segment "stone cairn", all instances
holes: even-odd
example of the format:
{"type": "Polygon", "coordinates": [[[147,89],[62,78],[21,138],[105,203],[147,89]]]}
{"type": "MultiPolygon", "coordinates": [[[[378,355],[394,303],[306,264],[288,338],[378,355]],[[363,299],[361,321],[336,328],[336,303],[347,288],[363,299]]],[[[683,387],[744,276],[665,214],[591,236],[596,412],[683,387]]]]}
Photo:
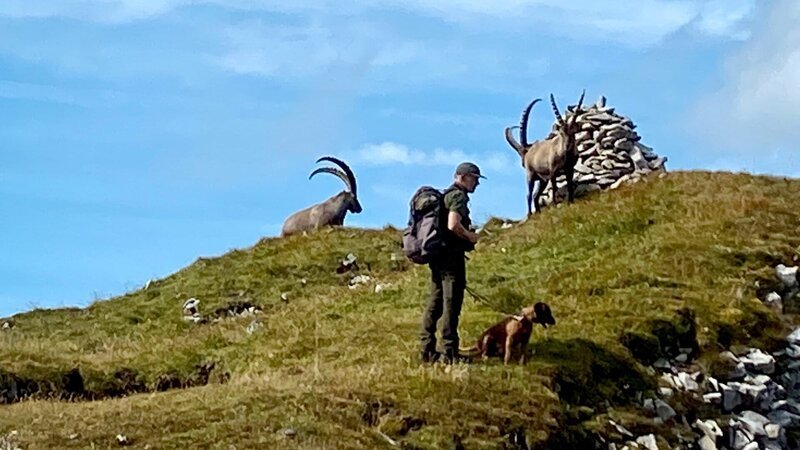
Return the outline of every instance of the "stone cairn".
{"type": "MultiPolygon", "coordinates": [[[[641,143],[641,136],[635,131],[636,127],[632,120],[615,112],[615,108],[606,106],[606,98],[602,95],[595,104],[581,109],[576,120],[581,129],[575,136],[578,154],[578,159],[575,169],[576,196],[599,190],[615,189],[624,183],[636,182],[643,176],[655,171],[665,172],[666,157],[660,157],[649,147],[641,143]]],[[[566,198],[567,190],[566,178],[562,175],[557,180],[558,187],[557,198],[562,199],[566,198]]],[[[543,205],[550,204],[552,197],[552,186],[548,185],[539,199],[543,205]]],[[[568,107],[565,119],[574,116],[576,105],[568,107]]],[[[553,126],[554,132],[557,126],[557,121],[553,126]]]]}

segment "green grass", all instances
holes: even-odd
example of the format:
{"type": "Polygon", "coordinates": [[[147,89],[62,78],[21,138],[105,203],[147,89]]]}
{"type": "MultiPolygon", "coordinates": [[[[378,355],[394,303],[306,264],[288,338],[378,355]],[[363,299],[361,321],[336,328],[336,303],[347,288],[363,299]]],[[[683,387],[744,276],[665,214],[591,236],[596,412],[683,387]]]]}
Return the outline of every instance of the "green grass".
{"type": "Polygon", "coordinates": [[[188,267],[143,289],[81,309],[39,310],[14,316],[15,328],[0,333],[0,391],[8,388],[12,377],[40,392],[31,399],[0,407],[0,435],[15,429],[24,448],[116,448],[115,434],[126,434],[136,447],[173,448],[390,448],[380,432],[410,448],[447,448],[457,434],[467,448],[499,448],[506,434],[519,427],[542,448],[574,446],[601,426],[605,416],[642,418],[633,406],[635,394],[655,387],[653,375],[635,359],[669,353],[696,340],[705,358],[723,346],[750,341],[770,347],[782,332],[780,320],[756,299],[777,284],[770,268],[779,261],[790,265],[800,254],[800,180],[717,173],[672,173],[608,193],[595,193],[570,205],[550,210],[506,231],[494,219],[468,264],[468,282],[486,301],[467,300],[461,319],[461,339],[467,345],[499,317],[540,299],[550,303],[558,324],[534,333],[529,364],[504,367],[496,360],[464,367],[421,366],[417,361],[418,328],[427,286],[427,268],[392,260],[392,253],[402,258],[399,230],[334,229],[286,239],[267,239],[216,258],[201,258],[188,267]],[[246,300],[263,306],[262,328],[251,335],[244,332],[252,317],[199,325],[182,321],[181,306],[188,297],[200,298],[203,313],[234,301],[246,300]],[[392,286],[376,295],[370,285],[351,290],[347,285],[352,274],[335,274],[338,261],[351,252],[358,256],[361,272],[392,286]],[[156,393],[158,382],[168,376],[185,381],[197,378],[197,365],[215,362],[208,385],[156,393]],[[78,368],[86,390],[100,399],[93,401],[60,401],[49,397],[65,393],[65,373],[78,368]],[[149,392],[118,398],[101,398],[132,386],[149,392]],[[298,434],[286,439],[281,431],[291,426],[298,434]]]}

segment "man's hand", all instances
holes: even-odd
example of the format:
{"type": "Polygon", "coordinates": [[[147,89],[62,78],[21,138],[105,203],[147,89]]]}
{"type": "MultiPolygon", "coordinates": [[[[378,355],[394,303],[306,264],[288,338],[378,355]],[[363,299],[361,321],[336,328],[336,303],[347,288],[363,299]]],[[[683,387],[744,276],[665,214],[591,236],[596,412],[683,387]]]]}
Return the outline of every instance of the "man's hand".
{"type": "Polygon", "coordinates": [[[461,238],[466,240],[473,244],[477,243],[479,239],[479,235],[478,234],[468,230],[461,225],[461,215],[457,212],[451,210],[448,214],[448,229],[461,238]]]}

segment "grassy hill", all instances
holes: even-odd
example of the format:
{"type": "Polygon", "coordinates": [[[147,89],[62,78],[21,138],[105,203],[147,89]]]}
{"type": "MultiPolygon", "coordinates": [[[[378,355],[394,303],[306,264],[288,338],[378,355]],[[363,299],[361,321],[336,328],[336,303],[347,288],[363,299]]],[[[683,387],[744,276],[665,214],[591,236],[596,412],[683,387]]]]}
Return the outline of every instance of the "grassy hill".
{"type": "MultiPolygon", "coordinates": [[[[482,299],[467,298],[461,321],[462,340],[467,345],[500,316],[541,299],[550,303],[558,324],[546,330],[537,327],[531,344],[532,358],[526,365],[505,367],[497,360],[467,366],[422,366],[417,361],[418,330],[427,284],[428,269],[402,260],[399,230],[328,230],[287,239],[263,239],[253,246],[212,258],[200,258],[188,267],[143,289],[81,309],[37,310],[12,317],[15,327],[0,331],[0,402],[0,436],[14,429],[23,448],[117,448],[116,434],[124,434],[136,448],[392,448],[386,436],[405,448],[452,448],[455,435],[467,449],[498,448],[518,429],[542,448],[574,447],[594,433],[606,433],[604,418],[612,417],[639,431],[656,428],[636,406],[636,397],[657,387],[654,372],[646,367],[656,356],[673,354],[679,346],[699,346],[699,364],[713,365],[711,356],[721,348],[743,343],[771,346],[782,333],[782,321],[757,300],[777,283],[771,268],[779,262],[791,264],[800,256],[800,180],[719,173],[689,172],[657,177],[608,193],[595,193],[569,206],[554,209],[506,230],[494,219],[468,264],[468,283],[482,299]],[[263,326],[248,334],[252,316],[196,325],[182,320],[181,306],[188,297],[200,298],[203,313],[239,300],[261,305],[264,312],[256,317],[263,326]],[[354,273],[337,274],[335,268],[351,252],[374,283],[352,289],[347,285],[354,273]],[[389,286],[376,294],[374,282],[389,286]]],[[[686,430],[673,426],[660,432],[668,439],[686,430]]]]}

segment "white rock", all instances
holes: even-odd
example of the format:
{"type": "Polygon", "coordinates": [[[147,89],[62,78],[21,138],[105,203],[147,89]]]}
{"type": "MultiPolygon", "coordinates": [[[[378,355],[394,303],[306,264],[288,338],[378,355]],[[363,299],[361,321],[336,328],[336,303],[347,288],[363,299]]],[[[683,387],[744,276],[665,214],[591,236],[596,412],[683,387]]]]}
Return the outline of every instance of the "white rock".
{"type": "Polygon", "coordinates": [[[247,335],[248,334],[252,334],[258,330],[258,329],[263,328],[263,324],[257,320],[253,320],[246,328],[247,335]]]}
{"type": "Polygon", "coordinates": [[[758,442],[753,441],[742,447],[742,450],[759,450],[760,448],[758,442]]]}
{"type": "Polygon", "coordinates": [[[733,435],[733,448],[736,450],[741,450],[745,448],[749,444],[752,442],[752,436],[747,433],[746,431],[742,430],[736,430],[733,435]]]}
{"type": "Polygon", "coordinates": [[[790,358],[795,359],[800,358],[800,346],[794,344],[790,344],[785,350],[785,354],[790,358]]]}
{"type": "Polygon", "coordinates": [[[673,396],[674,393],[673,389],[666,387],[659,387],[658,392],[659,390],[659,395],[667,399],[673,396]]]}
{"type": "Polygon", "coordinates": [[[760,374],[762,375],[746,375],[744,382],[755,385],[768,385],[772,383],[772,379],[767,375],[760,374]]]}
{"type": "Polygon", "coordinates": [[[618,432],[624,436],[632,437],[634,436],[631,432],[621,425],[612,420],[609,420],[609,424],[611,424],[617,431],[618,432]]]}
{"type": "Polygon", "coordinates": [[[769,439],[777,439],[779,438],[781,434],[782,428],[780,425],[770,423],[765,426],[765,430],[766,434],[769,439]]]}
{"type": "Polygon", "coordinates": [[[721,404],[722,402],[723,394],[719,392],[714,392],[710,393],[707,393],[703,395],[703,399],[705,403],[717,404],[721,404]]]}
{"type": "Polygon", "coordinates": [[[696,392],[700,390],[700,386],[689,373],[685,372],[678,372],[678,378],[683,386],[685,390],[692,392],[696,392]]]}
{"type": "Polygon", "coordinates": [[[676,361],[680,363],[684,363],[688,361],[688,355],[684,354],[680,354],[675,357],[675,361],[676,361]]]}
{"type": "Polygon", "coordinates": [[[766,432],[764,428],[769,422],[769,419],[758,413],[749,410],[747,411],[743,411],[738,417],[739,422],[742,423],[749,433],[756,437],[761,436],[766,436],[766,432]]]}
{"type": "Polygon", "coordinates": [[[508,222],[504,222],[501,226],[500,228],[503,229],[508,229],[513,227],[513,223],[508,222]]]}
{"type": "Polygon", "coordinates": [[[697,419],[693,425],[705,435],[715,440],[716,438],[723,435],[722,431],[716,421],[711,419],[703,421],[697,419]]]}
{"type": "Polygon", "coordinates": [[[703,436],[697,443],[700,450],[717,450],[718,448],[716,445],[715,440],[713,440],[707,436],[703,436]]]}
{"type": "Polygon", "coordinates": [[[798,275],[798,267],[788,267],[782,264],[778,264],[775,269],[778,277],[781,281],[786,287],[791,288],[796,287],[798,284],[797,273],[798,275]]]}
{"type": "Polygon", "coordinates": [[[636,439],[637,444],[641,445],[645,448],[649,450],[659,450],[657,444],[656,437],[652,434],[650,434],[645,436],[641,436],[636,439]]]}
{"type": "Polygon", "coordinates": [[[740,358],[740,361],[744,363],[747,369],[758,373],[769,374],[774,373],[775,367],[775,359],[770,355],[763,352],[759,349],[753,349],[744,357],[740,358]]]}
{"type": "Polygon", "coordinates": [[[800,344],[800,328],[796,328],[787,338],[790,343],[796,344],[800,344]]]}

